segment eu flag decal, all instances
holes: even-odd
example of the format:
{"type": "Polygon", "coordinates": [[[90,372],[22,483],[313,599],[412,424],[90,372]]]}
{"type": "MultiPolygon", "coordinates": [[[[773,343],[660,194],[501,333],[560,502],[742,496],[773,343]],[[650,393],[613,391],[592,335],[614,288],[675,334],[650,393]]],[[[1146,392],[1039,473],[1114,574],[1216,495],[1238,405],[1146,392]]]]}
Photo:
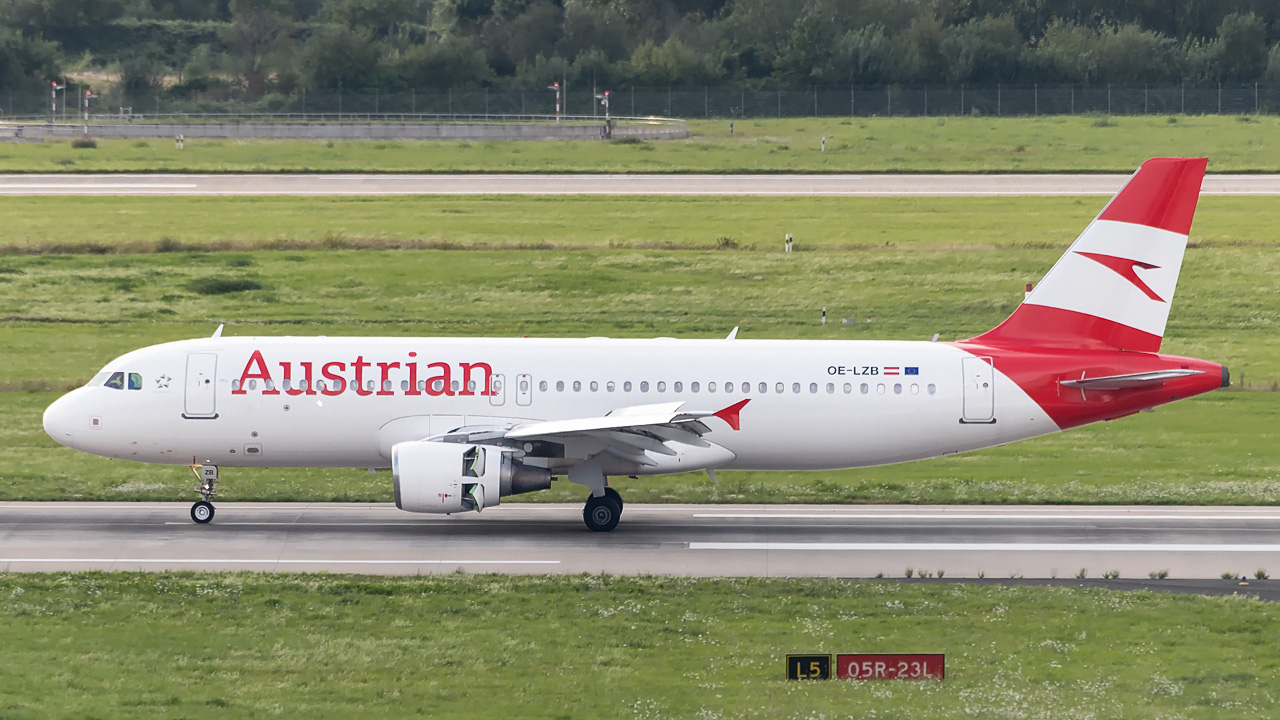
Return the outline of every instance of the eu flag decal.
{"type": "Polygon", "coordinates": [[[919,368],[914,366],[908,366],[903,368],[904,375],[919,375],[919,368]]]}

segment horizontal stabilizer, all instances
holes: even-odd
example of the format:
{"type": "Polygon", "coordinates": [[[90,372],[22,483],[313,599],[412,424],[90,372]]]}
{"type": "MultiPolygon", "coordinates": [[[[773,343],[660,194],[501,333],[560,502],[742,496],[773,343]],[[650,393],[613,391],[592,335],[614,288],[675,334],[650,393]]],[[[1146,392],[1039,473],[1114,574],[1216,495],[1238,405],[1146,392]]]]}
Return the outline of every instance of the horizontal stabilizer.
{"type": "Polygon", "coordinates": [[[1179,369],[1175,370],[1166,370],[1091,378],[1082,377],[1077,380],[1062,381],[1061,385],[1074,388],[1099,390],[1149,387],[1174,379],[1194,375],[1203,374],[1202,370],[1179,369]]]}

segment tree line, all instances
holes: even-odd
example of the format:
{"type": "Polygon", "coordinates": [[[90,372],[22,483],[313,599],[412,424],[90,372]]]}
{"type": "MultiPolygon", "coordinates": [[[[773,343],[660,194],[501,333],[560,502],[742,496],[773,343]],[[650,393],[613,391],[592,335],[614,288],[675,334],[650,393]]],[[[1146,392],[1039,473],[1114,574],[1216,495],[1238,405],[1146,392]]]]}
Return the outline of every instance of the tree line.
{"type": "Polygon", "coordinates": [[[1015,83],[1155,83],[1280,82],[1280,4],[1272,0],[846,0],[213,0],[7,0],[0,8],[0,90],[36,89],[69,73],[118,77],[119,90],[187,96],[217,90],[253,97],[306,90],[502,87],[540,89],[556,79],[577,87],[808,86],[941,85],[1015,83]]]}

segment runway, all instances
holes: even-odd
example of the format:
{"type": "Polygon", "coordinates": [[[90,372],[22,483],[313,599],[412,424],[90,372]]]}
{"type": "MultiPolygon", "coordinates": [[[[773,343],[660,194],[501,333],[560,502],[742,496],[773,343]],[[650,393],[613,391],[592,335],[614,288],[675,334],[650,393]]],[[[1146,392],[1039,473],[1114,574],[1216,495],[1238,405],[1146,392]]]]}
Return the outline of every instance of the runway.
{"type": "Polygon", "coordinates": [[[1258,567],[1280,572],[1280,508],[1138,507],[823,506],[627,505],[617,532],[593,535],[582,526],[580,505],[519,503],[458,516],[413,515],[383,504],[219,503],[213,524],[200,526],[189,521],[188,503],[128,503],[0,502],[0,571],[147,570],[319,571],[379,574],[423,574],[453,572],[795,577],[904,577],[908,568],[950,578],[1074,578],[1083,569],[1090,579],[1117,570],[1121,578],[1143,578],[1162,569],[1173,579],[1216,578],[1229,571],[1251,577],[1258,567]]]}
{"type": "MultiPolygon", "coordinates": [[[[0,176],[0,196],[363,196],[508,194],[549,196],[568,195],[731,196],[927,197],[1070,196],[1111,196],[1124,184],[1128,174],[922,175],[668,175],[612,174],[592,175],[530,174],[507,175],[201,174],[25,174],[0,176]]],[[[1209,175],[1204,180],[1203,195],[1280,195],[1280,175],[1209,175]]]]}

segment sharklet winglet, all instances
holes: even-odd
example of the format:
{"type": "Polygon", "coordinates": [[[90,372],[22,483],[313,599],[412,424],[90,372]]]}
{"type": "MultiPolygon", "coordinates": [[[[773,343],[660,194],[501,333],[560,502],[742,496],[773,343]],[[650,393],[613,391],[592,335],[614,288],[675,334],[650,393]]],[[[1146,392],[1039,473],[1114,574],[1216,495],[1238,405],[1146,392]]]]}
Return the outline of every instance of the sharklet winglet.
{"type": "Polygon", "coordinates": [[[740,430],[740,412],[751,400],[748,398],[713,413],[713,416],[724,420],[732,429],[736,431],[740,430]]]}

